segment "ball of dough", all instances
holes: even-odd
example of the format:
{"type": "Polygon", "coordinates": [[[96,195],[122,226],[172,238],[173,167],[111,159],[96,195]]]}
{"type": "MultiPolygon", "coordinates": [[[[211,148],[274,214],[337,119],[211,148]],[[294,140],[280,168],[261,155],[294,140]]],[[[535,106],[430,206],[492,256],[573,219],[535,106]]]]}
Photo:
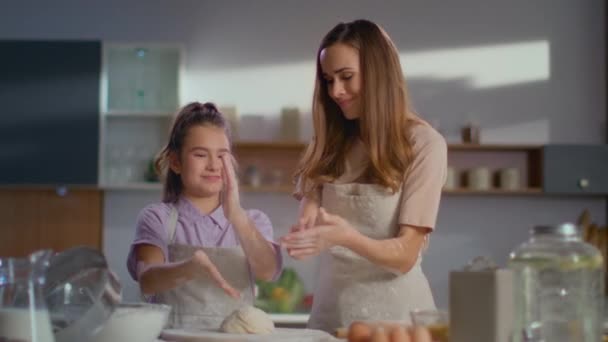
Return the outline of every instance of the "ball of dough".
{"type": "Polygon", "coordinates": [[[269,315],[264,311],[252,306],[246,306],[236,310],[224,319],[221,325],[220,330],[227,333],[246,334],[268,334],[274,332],[274,324],[269,315]]]}

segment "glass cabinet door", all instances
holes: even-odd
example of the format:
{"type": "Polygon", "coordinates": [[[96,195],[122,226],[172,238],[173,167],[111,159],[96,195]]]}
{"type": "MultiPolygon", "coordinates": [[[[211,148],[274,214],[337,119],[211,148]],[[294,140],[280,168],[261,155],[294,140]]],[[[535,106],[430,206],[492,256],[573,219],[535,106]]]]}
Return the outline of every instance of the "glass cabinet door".
{"type": "Polygon", "coordinates": [[[178,107],[180,52],[178,47],[122,47],[108,46],[106,50],[107,95],[107,112],[172,112],[178,107]]]}

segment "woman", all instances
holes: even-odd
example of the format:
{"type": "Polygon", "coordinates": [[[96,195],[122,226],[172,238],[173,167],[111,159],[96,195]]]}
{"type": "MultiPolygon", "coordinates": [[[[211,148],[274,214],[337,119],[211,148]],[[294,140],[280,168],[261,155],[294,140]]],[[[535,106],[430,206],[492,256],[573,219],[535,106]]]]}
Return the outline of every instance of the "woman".
{"type": "Polygon", "coordinates": [[[447,166],[447,147],[443,137],[414,113],[409,101],[397,50],[386,33],[374,23],[365,19],[336,25],[322,40],[317,56],[317,73],[313,104],[314,136],[297,169],[298,188],[295,195],[301,201],[299,218],[291,233],[280,240],[291,256],[297,259],[320,255],[321,261],[309,327],[329,331],[357,320],[408,320],[412,309],[434,309],[435,305],[428,282],[421,269],[421,252],[428,240],[428,234],[434,229],[447,166]]]}

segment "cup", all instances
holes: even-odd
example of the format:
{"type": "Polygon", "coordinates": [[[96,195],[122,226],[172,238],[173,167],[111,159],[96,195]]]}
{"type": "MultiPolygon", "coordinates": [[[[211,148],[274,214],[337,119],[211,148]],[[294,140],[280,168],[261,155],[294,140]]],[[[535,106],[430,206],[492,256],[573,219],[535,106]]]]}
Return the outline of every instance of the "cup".
{"type": "Polygon", "coordinates": [[[499,170],[499,182],[501,189],[508,190],[516,190],[520,188],[520,176],[518,168],[507,168],[499,170]]]}
{"type": "Polygon", "coordinates": [[[469,169],[467,181],[469,189],[474,190],[488,190],[492,187],[491,177],[491,173],[489,169],[485,167],[478,167],[470,170],[469,169]]]}
{"type": "Polygon", "coordinates": [[[480,130],[479,126],[476,125],[471,123],[463,127],[461,131],[462,138],[462,142],[466,144],[479,144],[480,142],[480,130]]]}
{"type": "Polygon", "coordinates": [[[457,175],[457,171],[452,167],[448,167],[447,170],[446,180],[443,187],[444,190],[453,190],[457,188],[458,186],[457,175]]]}
{"type": "Polygon", "coordinates": [[[434,342],[448,342],[449,336],[449,313],[445,310],[435,309],[433,310],[415,310],[410,313],[411,319],[414,326],[418,326],[425,327],[429,331],[434,342]]]}

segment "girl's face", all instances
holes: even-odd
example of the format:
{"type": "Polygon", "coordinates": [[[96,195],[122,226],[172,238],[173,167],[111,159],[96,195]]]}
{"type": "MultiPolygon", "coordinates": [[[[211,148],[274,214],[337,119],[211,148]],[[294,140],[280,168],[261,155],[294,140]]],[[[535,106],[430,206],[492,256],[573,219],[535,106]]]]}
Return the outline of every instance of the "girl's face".
{"type": "Polygon", "coordinates": [[[198,125],[190,127],[186,135],[179,158],[173,158],[171,164],[171,169],[175,172],[180,175],[183,186],[184,195],[195,197],[208,197],[217,195],[221,192],[223,185],[223,165],[220,157],[225,154],[230,154],[230,147],[228,139],[223,128],[207,125],[198,125]]]}
{"type": "Polygon", "coordinates": [[[360,60],[358,50],[346,44],[338,43],[330,46],[322,50],[319,57],[324,79],[326,80],[329,95],[341,109],[346,119],[352,120],[360,117],[362,113],[361,99],[362,85],[362,79],[360,71],[360,60]]]}

